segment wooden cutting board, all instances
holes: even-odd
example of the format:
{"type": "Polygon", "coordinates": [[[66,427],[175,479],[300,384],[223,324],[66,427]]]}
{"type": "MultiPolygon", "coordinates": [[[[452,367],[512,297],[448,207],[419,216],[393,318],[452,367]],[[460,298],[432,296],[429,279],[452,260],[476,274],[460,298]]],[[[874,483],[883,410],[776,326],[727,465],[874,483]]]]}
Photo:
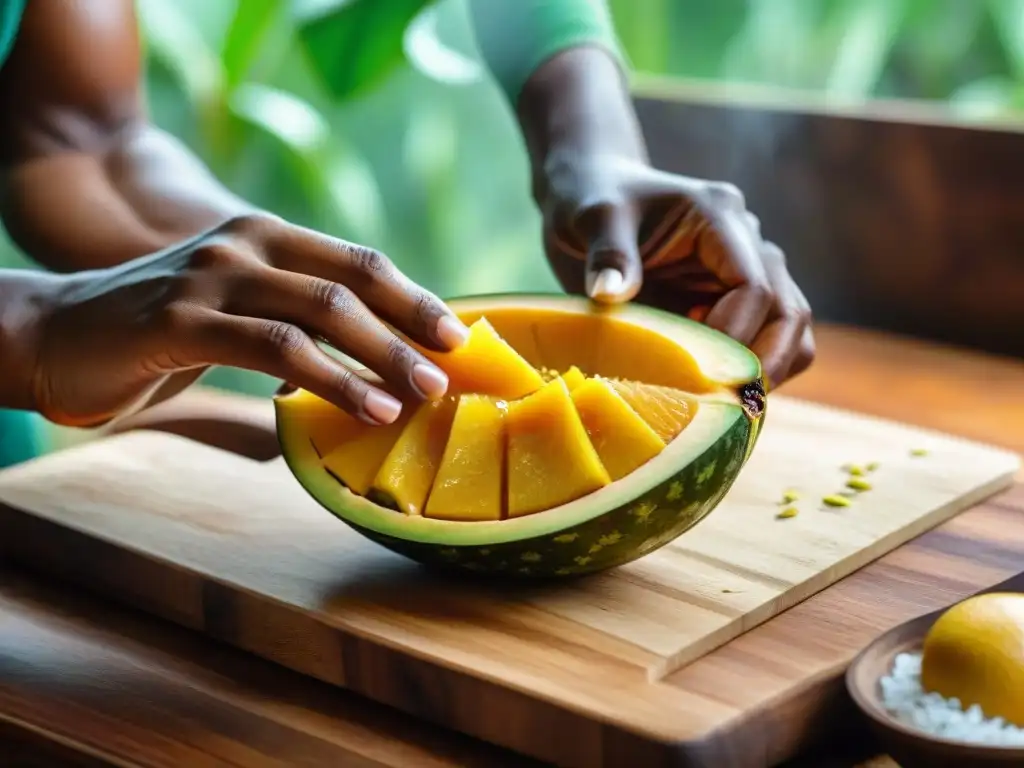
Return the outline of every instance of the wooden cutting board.
{"type": "MultiPolygon", "coordinates": [[[[686,690],[661,678],[1009,484],[1021,462],[1011,453],[916,429],[775,396],[760,444],[727,500],[701,525],[671,545],[614,572],[555,587],[500,587],[432,574],[364,540],[317,506],[278,461],[262,464],[165,434],[135,433],[82,446],[0,473],[0,553],[35,569],[53,573],[306,673],[490,741],[563,765],[705,765],[714,734],[742,713],[722,702],[713,689],[686,690]],[[880,464],[869,480],[875,486],[845,509],[824,509],[816,501],[842,488],[848,462],[880,464]],[[797,518],[776,520],[781,494],[791,488],[802,494],[797,518]]],[[[786,647],[779,655],[800,654],[800,647],[786,647]]],[[[777,661],[765,656],[763,666],[769,673],[777,661]]]]}

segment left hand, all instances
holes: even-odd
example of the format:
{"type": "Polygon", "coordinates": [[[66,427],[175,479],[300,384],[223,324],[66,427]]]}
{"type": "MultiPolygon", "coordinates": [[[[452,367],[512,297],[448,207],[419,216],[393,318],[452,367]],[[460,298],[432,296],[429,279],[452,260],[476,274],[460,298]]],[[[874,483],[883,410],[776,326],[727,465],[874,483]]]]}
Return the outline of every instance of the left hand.
{"type": "Polygon", "coordinates": [[[699,320],[750,347],[761,359],[767,386],[774,387],[804,371],[812,362],[815,352],[810,305],[787,271],[784,254],[778,246],[761,238],[759,219],[746,210],[742,193],[730,184],[668,174],[633,158],[590,157],[551,170],[540,203],[544,220],[545,246],[551,266],[565,289],[604,302],[638,301],[699,320]]]}

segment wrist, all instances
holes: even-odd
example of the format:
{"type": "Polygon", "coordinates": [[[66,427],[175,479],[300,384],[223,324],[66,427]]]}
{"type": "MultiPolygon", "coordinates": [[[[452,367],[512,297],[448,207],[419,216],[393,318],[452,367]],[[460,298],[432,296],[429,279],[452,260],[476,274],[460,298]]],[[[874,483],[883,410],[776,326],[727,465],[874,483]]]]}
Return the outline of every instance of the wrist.
{"type": "Polygon", "coordinates": [[[37,411],[35,380],[44,329],[57,303],[63,279],[59,276],[27,270],[0,270],[0,362],[0,407],[17,410],[37,411]]]}
{"type": "Polygon", "coordinates": [[[647,150],[629,93],[626,74],[615,57],[595,44],[566,49],[541,65],[523,88],[517,107],[518,116],[530,158],[535,198],[542,199],[552,180],[572,172],[587,160],[597,157],[626,161],[648,163],[647,150]]]}

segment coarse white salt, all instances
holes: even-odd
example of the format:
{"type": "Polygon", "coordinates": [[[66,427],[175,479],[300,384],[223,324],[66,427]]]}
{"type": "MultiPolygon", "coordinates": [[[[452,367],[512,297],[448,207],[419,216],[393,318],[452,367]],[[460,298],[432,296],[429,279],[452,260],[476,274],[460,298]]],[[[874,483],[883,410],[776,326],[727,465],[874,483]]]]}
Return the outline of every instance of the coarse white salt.
{"type": "Polygon", "coordinates": [[[986,718],[978,704],[972,705],[965,711],[958,699],[945,697],[933,692],[925,692],[920,681],[922,653],[898,653],[888,675],[880,680],[883,705],[896,720],[934,736],[952,740],[989,746],[1024,746],[1024,729],[1007,723],[1000,717],[986,718]]]}

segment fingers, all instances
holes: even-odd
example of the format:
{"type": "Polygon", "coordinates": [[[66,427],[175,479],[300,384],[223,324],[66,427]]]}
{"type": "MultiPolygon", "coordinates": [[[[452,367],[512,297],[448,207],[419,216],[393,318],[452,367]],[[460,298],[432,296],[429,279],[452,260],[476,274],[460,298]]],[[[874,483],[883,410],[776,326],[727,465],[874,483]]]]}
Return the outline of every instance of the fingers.
{"type": "Polygon", "coordinates": [[[261,372],[281,379],[309,391],[368,423],[374,425],[391,423],[401,414],[401,403],[382,389],[372,385],[319,348],[310,336],[294,325],[279,321],[236,316],[217,312],[208,311],[194,315],[183,343],[189,358],[211,365],[225,365],[261,372]]]}
{"type": "Polygon", "coordinates": [[[811,313],[807,301],[787,271],[783,253],[775,244],[767,242],[762,245],[763,260],[774,300],[771,315],[750,346],[761,360],[765,378],[770,388],[774,388],[797,373],[798,362],[805,369],[813,358],[813,336],[811,330],[811,313]]]}
{"type": "Polygon", "coordinates": [[[259,233],[260,241],[267,250],[271,264],[283,270],[312,276],[346,286],[375,314],[418,343],[438,351],[452,350],[462,345],[468,337],[468,330],[440,299],[408,278],[383,254],[376,250],[331,237],[302,227],[278,224],[259,233]]]}
{"type": "Polygon", "coordinates": [[[264,318],[294,325],[313,337],[321,338],[340,351],[376,372],[390,389],[404,396],[409,395],[427,399],[440,397],[447,391],[448,379],[445,373],[394,333],[347,287],[327,280],[264,267],[240,278],[233,292],[235,296],[222,307],[231,314],[264,318]]]}
{"type": "Polygon", "coordinates": [[[587,248],[585,271],[585,285],[588,296],[596,301],[604,303],[620,303],[632,300],[641,289],[643,268],[638,249],[639,216],[637,210],[629,206],[617,204],[602,204],[588,207],[578,216],[576,224],[586,238],[587,248]]]}
{"type": "Polygon", "coordinates": [[[730,289],[715,303],[705,320],[706,324],[747,345],[751,343],[766,320],[772,308],[773,298],[768,275],[763,264],[757,241],[754,237],[743,214],[730,208],[710,209],[703,205],[710,224],[701,233],[698,239],[697,251],[700,261],[721,283],[730,289]]]}

